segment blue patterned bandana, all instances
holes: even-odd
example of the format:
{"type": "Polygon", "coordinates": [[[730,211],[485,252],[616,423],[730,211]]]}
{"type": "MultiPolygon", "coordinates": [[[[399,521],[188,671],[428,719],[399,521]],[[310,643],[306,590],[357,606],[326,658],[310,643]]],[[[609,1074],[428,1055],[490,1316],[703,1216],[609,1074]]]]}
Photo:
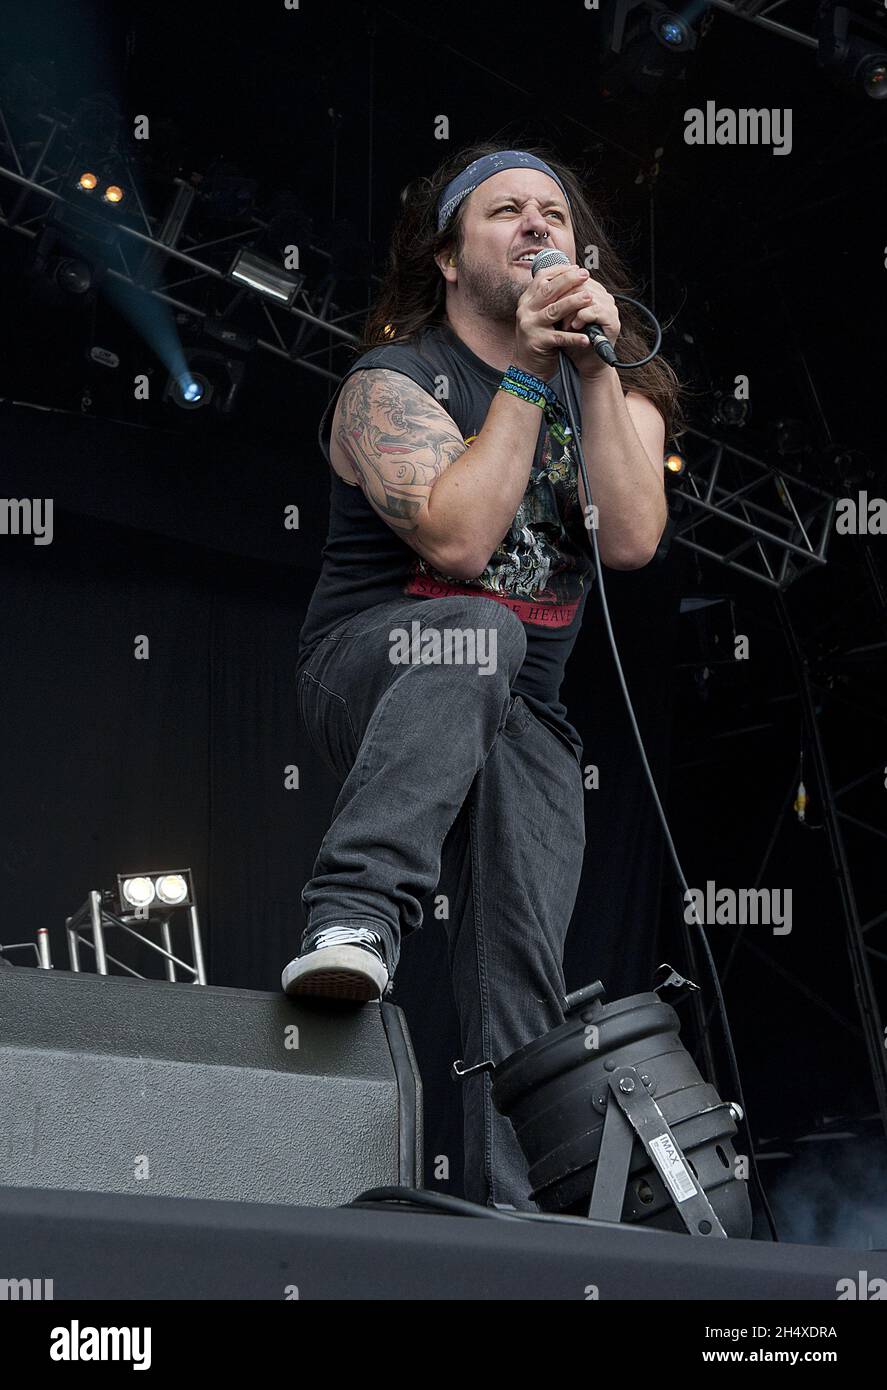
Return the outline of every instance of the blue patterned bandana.
{"type": "Polygon", "coordinates": [[[438,231],[442,230],[465,197],[492,175],[510,168],[525,168],[536,169],[549,175],[559,185],[569,208],[569,198],[558,176],[544,161],[524,151],[506,150],[481,157],[448,183],[442,191],[438,203],[437,223],[438,231]]]}

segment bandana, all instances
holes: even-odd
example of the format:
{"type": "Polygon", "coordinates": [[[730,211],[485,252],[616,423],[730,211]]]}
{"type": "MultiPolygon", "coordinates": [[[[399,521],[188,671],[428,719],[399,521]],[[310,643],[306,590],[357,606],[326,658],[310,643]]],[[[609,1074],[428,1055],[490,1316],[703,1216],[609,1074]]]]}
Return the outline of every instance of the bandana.
{"type": "Polygon", "coordinates": [[[533,155],[522,151],[506,150],[481,157],[448,183],[442,191],[438,204],[437,223],[438,231],[442,230],[465,197],[492,175],[510,168],[525,168],[536,169],[549,175],[559,185],[569,208],[569,199],[560,179],[547,163],[533,155]]]}

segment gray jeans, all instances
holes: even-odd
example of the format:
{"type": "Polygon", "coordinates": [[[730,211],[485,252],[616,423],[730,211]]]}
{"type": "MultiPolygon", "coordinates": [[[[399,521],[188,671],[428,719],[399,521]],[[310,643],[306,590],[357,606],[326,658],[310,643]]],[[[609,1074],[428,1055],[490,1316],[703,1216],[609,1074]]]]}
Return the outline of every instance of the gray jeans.
{"type": "MultiPolygon", "coordinates": [[[[345,622],[317,644],[298,678],[299,713],[311,743],[342,785],[303,900],[309,932],[334,923],[364,924],[381,932],[396,966],[402,939],[422,926],[421,900],[436,890],[446,895],[447,914],[442,916],[466,1064],[491,1058],[495,1063],[563,1021],[563,948],[578,888],[585,846],[583,784],[578,761],[565,744],[511,689],[527,652],[524,625],[506,606],[482,597],[454,596],[377,604],[345,622]],[[481,675],[479,664],[391,664],[390,633],[417,620],[424,630],[453,628],[496,631],[496,673],[481,675]]],[[[486,1072],[463,1081],[466,1197],[479,1203],[509,1203],[532,1212],[524,1158],[510,1124],[492,1105],[490,1075],[486,1072]]]]}

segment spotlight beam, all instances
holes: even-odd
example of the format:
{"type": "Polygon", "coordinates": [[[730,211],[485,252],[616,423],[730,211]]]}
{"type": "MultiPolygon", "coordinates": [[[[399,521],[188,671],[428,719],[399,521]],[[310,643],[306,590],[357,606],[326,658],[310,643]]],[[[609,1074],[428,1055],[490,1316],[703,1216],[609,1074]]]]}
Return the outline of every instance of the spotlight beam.
{"type": "MultiPolygon", "coordinates": [[[[108,277],[148,294],[153,298],[185,312],[195,318],[205,319],[211,317],[208,312],[155,289],[148,290],[136,280],[110,267],[107,271],[108,277]]],[[[292,354],[272,343],[258,337],[255,342],[256,347],[335,383],[342,381],[342,374],[319,367],[306,359],[292,354]]],[[[306,311],[286,310],[322,328],[332,327],[327,321],[317,318],[306,311]]],[[[39,233],[17,224],[9,229],[32,239],[36,238],[39,233]]],[[[0,226],[11,226],[6,218],[0,216],[0,226]]],[[[350,341],[358,342],[352,335],[347,335],[350,341]]]]}
{"type": "MultiPolygon", "coordinates": [[[[108,277],[148,294],[153,298],[185,312],[195,318],[205,319],[209,317],[207,312],[154,288],[147,288],[137,280],[110,267],[107,272],[108,277]]],[[[340,383],[343,374],[322,368],[263,339],[257,337],[255,346],[303,369],[336,383],[340,383]]],[[[345,341],[355,344],[360,341],[356,336],[337,329],[335,325],[308,312],[292,306],[288,309],[280,308],[279,312],[287,313],[326,330],[345,341]]],[[[22,225],[11,225],[7,218],[0,216],[0,225],[32,239],[36,238],[38,233],[22,225]]],[[[168,253],[170,249],[151,242],[161,251],[168,253]]],[[[8,172],[0,167],[0,176],[8,172]]],[[[223,275],[218,275],[220,279],[228,283],[223,275]]],[[[41,188],[41,192],[50,192],[41,188]]]]}

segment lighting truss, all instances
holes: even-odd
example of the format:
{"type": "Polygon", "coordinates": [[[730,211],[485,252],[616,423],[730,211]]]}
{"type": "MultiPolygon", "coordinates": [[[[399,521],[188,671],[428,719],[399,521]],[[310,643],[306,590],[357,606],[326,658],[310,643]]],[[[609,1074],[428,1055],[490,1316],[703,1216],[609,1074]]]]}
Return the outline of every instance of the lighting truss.
{"type": "MultiPolygon", "coordinates": [[[[185,234],[188,214],[200,191],[186,181],[175,178],[173,198],[163,220],[149,218],[142,204],[129,158],[122,157],[130,175],[138,227],[117,221],[114,242],[108,249],[108,275],[200,320],[209,316],[196,300],[210,282],[229,289],[228,303],[216,311],[231,319],[244,295],[244,287],[228,279],[234,250],[265,230],[265,224],[254,216],[241,231],[202,242],[185,234]]],[[[65,175],[50,163],[54,146],[60,146],[71,126],[71,118],[60,112],[35,117],[46,129],[45,137],[34,154],[28,145],[29,168],[25,167],[4,110],[0,107],[0,225],[32,239],[38,236],[51,204],[62,204],[64,208],[83,212],[82,196],[64,188],[65,175]],[[33,194],[44,202],[34,213],[26,208],[33,194]]],[[[358,345],[360,339],[343,325],[366,310],[324,317],[314,311],[307,293],[302,289],[291,305],[271,303],[262,295],[250,296],[265,318],[270,337],[256,339],[256,346],[319,376],[338,382],[343,374],[320,365],[315,359],[338,347],[358,345]],[[299,352],[298,344],[308,325],[326,334],[326,344],[311,352],[299,352]]],[[[311,247],[321,255],[330,258],[321,248],[311,247]]]]}
{"type": "MultiPolygon", "coordinates": [[[[829,1027],[842,1029],[864,1048],[877,1104],[876,1122],[887,1136],[887,901],[882,880],[869,873],[873,844],[887,842],[883,815],[871,812],[883,792],[887,722],[879,682],[880,663],[887,648],[887,589],[868,543],[853,551],[852,563],[862,579],[853,596],[856,635],[851,645],[841,637],[847,621],[845,609],[831,610],[825,619],[818,615],[802,629],[803,609],[793,613],[790,597],[778,590],[774,595],[775,609],[793,667],[817,800],[825,850],[832,862],[858,1018],[855,1023],[803,975],[803,962],[793,970],[775,960],[741,925],[732,929],[735,942],[719,976],[725,989],[736,953],[740,946],[802,995],[829,1027]],[[850,768],[840,755],[849,719],[861,751],[850,768]],[[869,664],[875,673],[871,681],[865,678],[869,664]],[[840,783],[833,771],[841,764],[840,783]],[[823,658],[824,643],[831,651],[823,658]]],[[[787,786],[753,884],[755,891],[761,887],[778,840],[792,820],[800,773],[794,768],[787,786]]],[[[702,1040],[708,1057],[712,1006],[705,1023],[702,1040]]],[[[713,1059],[709,1063],[710,1076],[717,1077],[713,1059]]],[[[693,942],[688,938],[691,969],[693,942]]]]}
{"type": "MultiPolygon", "coordinates": [[[[749,937],[745,927],[735,928],[736,940],[801,993],[834,1025],[862,1038],[883,1133],[887,1136],[887,969],[887,909],[869,889],[864,907],[860,900],[860,866],[871,838],[887,840],[883,824],[874,824],[856,809],[852,796],[867,785],[883,780],[886,721],[880,708],[872,709],[852,697],[856,691],[842,692],[814,680],[811,675],[810,635],[805,639],[798,629],[785,597],[780,593],[774,600],[796,676],[802,714],[809,741],[827,850],[833,864],[859,1020],[856,1027],[798,972],[779,965],[749,937]],[[835,719],[829,721],[833,743],[830,751],[823,715],[832,706],[847,710],[858,733],[867,736],[869,753],[859,773],[837,787],[832,778],[830,752],[834,753],[835,719]]],[[[778,836],[790,819],[798,778],[794,771],[754,883],[760,887],[778,836]]],[[[733,957],[733,951],[720,978],[724,987],[733,957]]],[[[881,591],[877,596],[882,606],[886,595],[881,591]]]]}
{"type": "MultiPolygon", "coordinates": [[[[818,48],[818,41],[815,36],[771,16],[784,4],[786,0],[705,0],[705,5],[698,7],[700,11],[709,6],[814,50],[818,48]]],[[[692,22],[684,7],[676,0],[674,4],[666,4],[664,0],[616,0],[610,45],[612,52],[621,52],[629,19],[638,8],[652,13],[672,11],[688,23],[692,22]]],[[[814,22],[816,17],[815,5],[811,0],[810,12],[814,22]]]]}
{"type": "MultiPolygon", "coordinates": [[[[785,0],[707,0],[708,4],[735,17],[777,34],[803,46],[818,49],[818,41],[816,37],[771,17],[771,13],[776,11],[785,0]]],[[[810,4],[810,13],[815,22],[816,12],[816,5],[810,4]]]]}
{"type": "MultiPolygon", "coordinates": [[[[169,916],[157,920],[162,944],[152,941],[132,926],[132,918],[125,919],[110,910],[105,903],[106,894],[92,889],[83,905],[65,922],[70,969],[77,973],[82,972],[79,945],[88,946],[95,955],[96,974],[109,975],[108,963],[113,963],[126,974],[139,979],[148,978],[108,952],[105,934],[109,928],[133,938],[164,959],[166,978],[171,983],[177,982],[176,967],[184,973],[190,983],[207,984],[197,906],[191,902],[187,908],[192,959],[190,963],[174,953],[169,916]],[[84,930],[91,931],[91,938],[82,934],[84,930]]],[[[42,968],[52,968],[46,933],[37,942],[42,968]]],[[[156,920],[151,917],[146,919],[151,924],[156,920]]]]}
{"type": "Polygon", "coordinates": [[[835,0],[830,8],[822,8],[812,0],[805,0],[804,4],[795,6],[793,12],[802,14],[800,22],[806,26],[804,30],[773,16],[788,0],[706,0],[706,4],[746,22],[787,39],[798,45],[813,49],[821,57],[821,22],[832,22],[835,12],[846,11],[845,20],[852,28],[853,33],[874,45],[873,54],[883,48],[885,37],[875,13],[877,6],[859,7],[859,13],[853,6],[853,0],[835,0]],[[806,27],[813,28],[813,33],[806,32],[806,27]]]}
{"type": "Polygon", "coordinates": [[[824,566],[837,499],[821,489],[793,475],[786,474],[750,454],[692,427],[686,432],[707,447],[689,459],[688,469],[669,490],[685,502],[676,519],[674,541],[780,592],[810,569],[824,566]]]}
{"type": "Polygon", "coordinates": [[[857,729],[867,717],[870,738],[875,732],[874,723],[880,724],[877,741],[870,744],[868,766],[838,788],[833,783],[819,712],[833,694],[813,684],[804,654],[783,602],[783,621],[797,671],[805,719],[811,740],[822,800],[822,815],[840,897],[855,997],[860,1017],[860,1024],[884,1131],[887,1135],[887,1054],[885,1050],[887,1010],[887,984],[884,967],[887,962],[887,911],[880,902],[869,902],[865,911],[861,906],[853,870],[861,855],[867,853],[872,838],[887,842],[885,828],[851,812],[849,796],[868,783],[878,786],[883,778],[884,719],[876,713],[853,711],[857,729]],[[871,838],[867,842],[861,831],[871,838]]]}

